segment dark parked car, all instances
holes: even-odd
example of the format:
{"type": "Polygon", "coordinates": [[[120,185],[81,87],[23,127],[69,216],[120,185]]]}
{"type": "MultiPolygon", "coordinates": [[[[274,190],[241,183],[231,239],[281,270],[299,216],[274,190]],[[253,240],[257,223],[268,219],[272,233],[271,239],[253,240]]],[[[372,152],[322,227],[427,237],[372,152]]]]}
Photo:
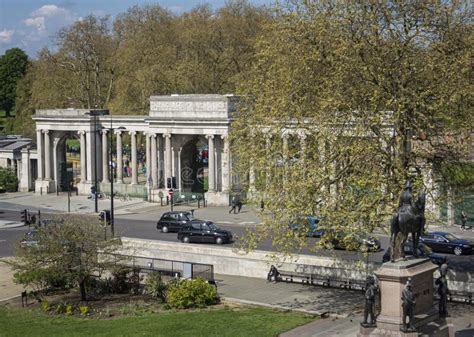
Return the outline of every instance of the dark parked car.
{"type": "Polygon", "coordinates": [[[331,243],[335,249],[351,250],[362,251],[370,251],[374,252],[380,249],[381,245],[379,240],[371,236],[351,235],[347,233],[340,232],[334,235],[330,240],[331,243]]]}
{"type": "MultiPolygon", "coordinates": [[[[446,257],[442,255],[434,253],[425,243],[419,242],[418,245],[418,249],[417,249],[419,257],[426,257],[430,259],[434,264],[440,265],[446,262],[446,257]]],[[[407,256],[412,255],[413,241],[406,241],[404,248],[404,251],[407,256]]],[[[384,254],[382,260],[383,263],[390,261],[390,254],[391,248],[389,247],[384,254]]]]}
{"type": "Polygon", "coordinates": [[[432,250],[436,252],[449,253],[453,253],[456,255],[470,254],[472,251],[473,242],[468,240],[459,238],[450,233],[444,232],[431,232],[421,236],[419,240],[429,246],[432,250]]]}
{"type": "Polygon", "coordinates": [[[181,211],[176,211],[174,212],[165,212],[157,223],[157,229],[162,231],[163,233],[172,232],[178,232],[185,224],[194,219],[194,218],[191,212],[181,211]]]}
{"type": "Polygon", "coordinates": [[[185,225],[178,233],[177,239],[185,243],[193,242],[200,243],[215,243],[219,244],[228,243],[232,242],[232,233],[229,231],[221,229],[211,221],[196,220],[192,220],[185,225]]]}
{"type": "Polygon", "coordinates": [[[299,218],[294,220],[290,222],[289,227],[291,229],[297,231],[302,234],[309,237],[321,237],[324,233],[324,229],[321,229],[318,225],[320,221],[319,219],[312,215],[307,215],[309,216],[299,218]]]}

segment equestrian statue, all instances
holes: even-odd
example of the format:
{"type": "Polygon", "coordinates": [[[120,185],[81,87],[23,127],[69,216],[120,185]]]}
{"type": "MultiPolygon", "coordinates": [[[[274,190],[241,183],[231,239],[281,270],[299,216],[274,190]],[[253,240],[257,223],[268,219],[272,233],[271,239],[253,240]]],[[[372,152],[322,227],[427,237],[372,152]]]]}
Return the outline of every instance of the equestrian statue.
{"type": "Polygon", "coordinates": [[[413,256],[418,258],[417,246],[418,248],[419,239],[424,230],[425,222],[425,207],[426,195],[424,190],[421,191],[417,200],[413,203],[412,188],[412,184],[410,180],[408,180],[400,196],[398,209],[393,213],[391,221],[391,235],[390,239],[391,259],[392,263],[401,258],[405,258],[404,246],[409,235],[411,232],[411,239],[413,243],[413,256]],[[401,240],[396,239],[400,233],[401,240]]]}

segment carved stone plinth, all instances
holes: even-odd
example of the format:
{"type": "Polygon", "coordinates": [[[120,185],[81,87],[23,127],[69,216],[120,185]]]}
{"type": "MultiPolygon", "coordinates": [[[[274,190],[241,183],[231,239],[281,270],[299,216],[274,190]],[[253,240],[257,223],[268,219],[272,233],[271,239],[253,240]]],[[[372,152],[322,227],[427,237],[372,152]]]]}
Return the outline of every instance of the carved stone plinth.
{"type": "Polygon", "coordinates": [[[448,326],[445,320],[439,318],[436,306],[434,305],[433,272],[438,268],[428,259],[424,259],[419,258],[401,261],[384,263],[375,273],[379,281],[381,301],[381,311],[377,318],[377,328],[361,327],[358,336],[413,336],[417,336],[421,333],[428,336],[448,336],[448,326]],[[418,332],[405,332],[401,330],[403,325],[402,292],[408,279],[410,277],[416,302],[414,310],[414,320],[413,325],[418,332]]]}

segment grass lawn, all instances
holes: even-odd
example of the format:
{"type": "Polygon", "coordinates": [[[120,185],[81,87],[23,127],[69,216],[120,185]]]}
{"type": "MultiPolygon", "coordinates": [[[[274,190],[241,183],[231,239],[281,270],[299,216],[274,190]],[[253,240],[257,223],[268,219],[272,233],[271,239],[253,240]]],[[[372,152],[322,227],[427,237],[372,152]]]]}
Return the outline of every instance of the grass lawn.
{"type": "Polygon", "coordinates": [[[276,336],[281,333],[314,320],[314,317],[299,313],[278,311],[262,308],[249,308],[206,310],[182,312],[148,313],[136,316],[107,319],[84,318],[48,315],[37,309],[17,309],[0,307],[0,336],[10,337],[15,336],[25,337],[30,336],[107,336],[198,336],[250,336],[254,337],[267,336],[276,336]]]}

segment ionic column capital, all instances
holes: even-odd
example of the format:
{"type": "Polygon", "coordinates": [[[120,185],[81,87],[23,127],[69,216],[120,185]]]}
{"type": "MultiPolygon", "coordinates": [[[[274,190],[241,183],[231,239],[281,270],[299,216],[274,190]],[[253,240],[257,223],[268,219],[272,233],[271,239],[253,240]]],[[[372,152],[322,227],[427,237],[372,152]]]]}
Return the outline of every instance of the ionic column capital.
{"type": "Polygon", "coordinates": [[[101,130],[101,133],[106,135],[109,131],[109,130],[105,128],[101,130]]]}
{"type": "Polygon", "coordinates": [[[81,130],[77,132],[79,136],[80,134],[81,136],[86,134],[87,133],[83,130],[81,130]]]}
{"type": "Polygon", "coordinates": [[[221,139],[224,141],[228,140],[229,138],[230,137],[226,134],[227,135],[220,135],[221,139]]]}
{"type": "Polygon", "coordinates": [[[206,139],[214,139],[214,135],[206,135],[206,137],[205,135],[206,139]]]}
{"type": "Polygon", "coordinates": [[[114,130],[114,133],[117,135],[121,135],[123,131],[124,132],[126,130],[114,130]]]}
{"type": "Polygon", "coordinates": [[[129,135],[134,136],[137,134],[137,131],[129,131],[129,135]]]}
{"type": "Polygon", "coordinates": [[[165,138],[171,138],[171,134],[169,133],[164,133],[163,136],[165,138]]]}
{"type": "Polygon", "coordinates": [[[42,132],[46,135],[48,135],[50,132],[50,130],[42,130],[42,132]]]}

